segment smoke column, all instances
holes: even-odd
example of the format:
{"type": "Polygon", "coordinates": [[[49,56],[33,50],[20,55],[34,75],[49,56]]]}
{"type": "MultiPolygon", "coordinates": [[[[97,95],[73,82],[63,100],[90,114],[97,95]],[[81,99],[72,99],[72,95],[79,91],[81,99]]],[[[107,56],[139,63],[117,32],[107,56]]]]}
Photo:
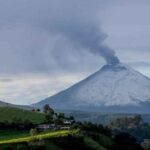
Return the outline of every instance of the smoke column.
{"type": "MultiPolygon", "coordinates": [[[[40,14],[38,13],[41,20],[37,20],[39,25],[45,30],[49,33],[52,33],[64,36],[64,37],[69,39],[69,42],[77,48],[80,47],[94,54],[102,56],[105,60],[106,60],[107,64],[114,64],[119,63],[119,59],[115,56],[115,54],[114,50],[108,47],[104,42],[107,36],[104,32],[103,34],[100,23],[100,16],[102,15],[100,11],[100,10],[104,8],[106,4],[107,3],[100,0],[96,0],[94,3],[92,0],[78,0],[74,1],[70,0],[64,0],[62,4],[62,0],[45,0],[45,4],[40,14]]],[[[40,9],[41,7],[41,3],[39,0],[40,4],[40,9]]],[[[61,50],[63,51],[63,47],[61,50]]],[[[29,16],[31,16],[30,13],[29,16]]],[[[33,20],[32,17],[31,20],[33,20]]]]}
{"type": "Polygon", "coordinates": [[[75,23],[66,22],[62,24],[62,22],[55,25],[55,30],[60,33],[61,33],[65,36],[77,47],[82,47],[94,54],[97,54],[103,57],[109,65],[114,65],[120,62],[117,56],[115,56],[115,51],[107,46],[108,45],[104,44],[104,41],[107,36],[106,34],[102,32],[97,25],[90,22],[87,23],[83,22],[73,22],[75,23]]]}

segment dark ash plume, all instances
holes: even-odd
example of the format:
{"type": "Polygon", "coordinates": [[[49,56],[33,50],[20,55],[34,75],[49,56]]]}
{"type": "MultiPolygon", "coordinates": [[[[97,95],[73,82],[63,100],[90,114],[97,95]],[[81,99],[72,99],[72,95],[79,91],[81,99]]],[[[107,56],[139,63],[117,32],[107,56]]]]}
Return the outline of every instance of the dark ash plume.
{"type": "Polygon", "coordinates": [[[61,32],[64,35],[70,39],[75,46],[86,48],[86,50],[88,50],[93,53],[96,54],[100,55],[106,60],[107,64],[114,65],[120,62],[117,56],[115,56],[115,54],[114,50],[110,48],[106,45],[105,46],[104,41],[107,36],[94,24],[90,23],[86,24],[78,22],[77,22],[73,24],[62,24],[56,25],[57,29],[56,30],[61,32]]]}

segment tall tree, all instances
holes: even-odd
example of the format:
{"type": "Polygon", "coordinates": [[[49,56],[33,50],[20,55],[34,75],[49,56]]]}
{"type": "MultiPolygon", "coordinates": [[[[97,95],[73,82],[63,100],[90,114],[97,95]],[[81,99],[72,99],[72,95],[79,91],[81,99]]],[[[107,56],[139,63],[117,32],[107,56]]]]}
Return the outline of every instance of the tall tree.
{"type": "Polygon", "coordinates": [[[43,108],[43,112],[46,114],[49,114],[49,112],[52,116],[54,114],[54,110],[51,108],[50,107],[48,104],[45,104],[43,108]]]}

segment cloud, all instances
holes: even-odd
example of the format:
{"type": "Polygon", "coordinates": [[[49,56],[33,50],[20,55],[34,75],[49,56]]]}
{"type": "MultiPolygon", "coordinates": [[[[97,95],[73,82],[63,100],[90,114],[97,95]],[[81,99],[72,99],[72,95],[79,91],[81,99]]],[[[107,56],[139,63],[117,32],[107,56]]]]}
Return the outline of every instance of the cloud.
{"type": "MultiPolygon", "coordinates": [[[[96,15],[98,13],[99,9],[103,7],[105,3],[95,0],[95,2],[88,0],[87,1],[81,0],[74,1],[64,0],[63,2],[60,0],[45,0],[42,2],[39,0],[31,0],[33,1],[25,0],[20,1],[18,0],[11,1],[9,0],[7,1],[1,1],[0,4],[0,61],[1,66],[0,69],[0,73],[15,73],[38,72],[43,73],[47,72],[49,73],[58,69],[62,70],[68,68],[70,71],[77,66],[82,63],[82,67],[77,67],[83,69],[89,62],[89,60],[94,60],[93,54],[95,53],[103,55],[107,55],[110,50],[112,56],[114,52],[106,46],[102,45],[106,35],[101,31],[99,22],[96,15]]],[[[100,58],[100,62],[104,61],[100,58]]]]}
{"type": "MultiPolygon", "coordinates": [[[[138,48],[134,45],[142,45],[141,50],[144,44],[149,49],[150,46],[148,42],[149,36],[148,28],[139,28],[137,22],[141,26],[146,23],[149,23],[148,19],[144,19],[148,13],[147,4],[149,2],[133,1],[117,1],[113,2],[100,0],[75,0],[77,1],[69,0],[45,0],[41,2],[41,0],[12,0],[14,1],[9,0],[5,1],[0,1],[0,65],[1,63],[0,73],[8,74],[35,73],[49,73],[47,74],[57,73],[62,71],[69,72],[80,72],[85,68],[91,70],[98,69],[101,64],[104,64],[104,60],[97,54],[103,55],[109,63],[114,58],[115,62],[118,60],[115,55],[113,49],[116,49],[117,53],[122,58],[121,61],[125,61],[129,58],[124,58],[123,54],[133,50],[130,48],[138,48]],[[101,24],[108,34],[105,34],[101,28],[101,24]],[[141,6],[143,11],[138,11],[141,6]],[[134,24],[133,18],[135,18],[135,22],[137,25],[134,24]],[[142,21],[138,19],[139,14],[142,21]],[[106,43],[112,47],[106,46],[106,43]],[[135,36],[138,37],[134,41],[135,36]],[[126,15],[128,12],[128,18],[126,15]]],[[[136,57],[136,53],[134,51],[130,56],[132,60],[136,57]]]]}
{"type": "Polygon", "coordinates": [[[13,82],[13,80],[8,78],[2,78],[1,77],[0,82],[10,82],[8,83],[13,82]]]}
{"type": "Polygon", "coordinates": [[[64,73],[62,76],[56,75],[50,78],[48,75],[42,75],[28,74],[17,77],[16,76],[12,76],[13,80],[13,82],[1,82],[0,85],[0,100],[7,102],[10,102],[16,104],[31,104],[39,101],[45,98],[58,92],[59,91],[63,90],[68,87],[75,83],[84,78],[85,75],[84,74],[72,75],[74,74],[67,75],[69,74],[64,75],[64,73]]]}

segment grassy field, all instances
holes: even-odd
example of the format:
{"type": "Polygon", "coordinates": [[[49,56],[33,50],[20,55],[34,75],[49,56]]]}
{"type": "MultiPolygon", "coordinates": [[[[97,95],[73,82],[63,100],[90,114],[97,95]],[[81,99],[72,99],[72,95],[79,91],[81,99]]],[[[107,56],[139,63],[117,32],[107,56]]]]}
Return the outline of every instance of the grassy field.
{"type": "Polygon", "coordinates": [[[29,136],[29,132],[25,131],[11,130],[0,130],[0,141],[3,141],[17,138],[25,137],[29,136]]]}
{"type": "MultiPolygon", "coordinates": [[[[42,133],[35,136],[33,137],[36,139],[48,139],[56,137],[62,137],[60,136],[64,137],[69,135],[69,134],[73,135],[78,134],[78,130],[62,130],[60,131],[55,131],[51,132],[53,131],[46,133],[42,133]]],[[[0,140],[0,144],[8,144],[17,143],[28,142],[32,140],[34,138],[32,137],[28,135],[29,136],[21,137],[17,138],[7,139],[0,140]]]]}
{"type": "Polygon", "coordinates": [[[43,146],[41,145],[37,145],[40,143],[35,143],[35,141],[41,141],[45,144],[43,145],[46,149],[59,150],[71,150],[69,149],[75,150],[79,148],[79,149],[102,150],[108,150],[91,138],[86,136],[83,136],[80,130],[61,130],[59,131],[48,131],[44,133],[44,132],[35,136],[26,135],[22,135],[19,137],[14,138],[10,139],[6,139],[0,140],[0,149],[5,149],[12,148],[12,150],[15,150],[19,148],[32,148],[32,146],[35,146],[34,149],[36,148],[40,148],[37,146],[43,146]],[[28,146],[30,145],[31,147],[28,146]],[[71,135],[73,136],[70,136],[71,135]],[[22,137],[23,136],[25,137],[22,137]],[[40,140],[37,140],[38,139],[40,140]]]}
{"type": "Polygon", "coordinates": [[[68,145],[72,146],[73,143],[74,144],[76,145],[73,145],[73,150],[75,146],[76,147],[81,147],[90,149],[95,150],[108,150],[101,145],[92,139],[92,138],[85,136],[84,137],[83,144],[82,142],[82,138],[75,138],[76,137],[82,137],[80,131],[78,130],[62,130],[60,131],[49,131],[44,133],[44,132],[35,136],[31,136],[24,133],[25,134],[19,135],[19,134],[14,137],[15,138],[10,137],[10,139],[4,138],[6,139],[0,139],[0,148],[2,148],[4,146],[10,145],[14,145],[14,147],[18,145],[24,144],[30,142],[31,142],[36,139],[40,139],[45,140],[45,145],[47,149],[60,150],[70,149],[71,148],[66,146],[68,145]],[[73,137],[69,139],[70,141],[71,139],[70,143],[68,140],[68,135],[73,135],[73,137]],[[61,148],[61,146],[60,143],[63,144],[61,148]],[[56,142],[57,140],[59,141],[58,143],[56,142]],[[81,139],[81,141],[79,140],[81,139]]]}
{"type": "Polygon", "coordinates": [[[24,120],[27,119],[31,121],[32,123],[37,124],[42,123],[44,120],[44,115],[40,113],[34,112],[29,111],[20,109],[18,108],[4,107],[0,107],[0,122],[9,121],[7,122],[12,121],[13,118],[20,118],[24,120]]]}

